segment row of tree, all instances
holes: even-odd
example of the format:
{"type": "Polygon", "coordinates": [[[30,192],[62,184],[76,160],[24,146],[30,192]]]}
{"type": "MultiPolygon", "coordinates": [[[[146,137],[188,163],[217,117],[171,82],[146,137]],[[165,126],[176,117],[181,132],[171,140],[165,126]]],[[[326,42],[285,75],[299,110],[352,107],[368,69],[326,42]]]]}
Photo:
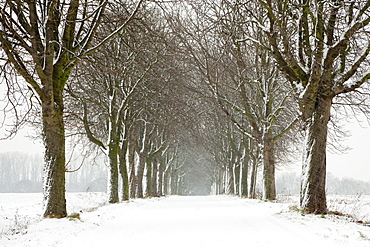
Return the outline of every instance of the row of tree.
{"type": "Polygon", "coordinates": [[[0,8],[0,42],[3,54],[2,72],[9,102],[4,110],[15,109],[15,130],[28,118],[41,132],[45,146],[44,191],[45,217],[65,217],[65,174],[68,170],[66,159],[66,138],[71,142],[68,153],[81,146],[87,151],[86,155],[102,154],[106,157],[109,176],[109,202],[114,203],[125,200],[131,197],[156,196],[170,193],[189,194],[210,193],[210,186],[217,193],[228,193],[255,198],[257,173],[262,168],[263,199],[274,200],[276,196],[275,175],[276,164],[288,162],[305,136],[305,143],[301,192],[301,207],[309,213],[325,213],[326,148],[331,136],[328,128],[330,121],[335,125],[340,106],[350,105],[355,113],[369,111],[366,106],[369,73],[366,69],[370,50],[368,35],[370,1],[299,0],[295,1],[254,0],[248,1],[173,1],[156,3],[151,1],[93,1],[85,2],[72,1],[2,1],[0,8]],[[31,99],[26,115],[17,114],[23,96],[31,99]]]}
{"type": "MultiPolygon", "coordinates": [[[[180,168],[177,176],[184,177],[176,184],[167,186],[162,188],[162,194],[198,195],[213,194],[242,194],[238,185],[245,184],[244,182],[239,183],[238,178],[235,180],[229,180],[225,185],[225,181],[220,175],[221,169],[213,169],[216,176],[213,181],[210,176],[206,183],[203,181],[211,170],[207,170],[207,166],[202,166],[205,159],[212,159],[212,155],[204,156],[208,151],[204,150],[202,158],[197,154],[192,157],[188,154],[180,155],[179,160],[184,162],[176,167],[180,168]],[[223,182],[218,182],[218,180],[223,180],[223,182]]],[[[43,165],[42,156],[38,154],[30,154],[18,152],[7,152],[5,153],[0,153],[0,193],[37,193],[42,192],[42,171],[43,165]]],[[[68,172],[66,178],[66,192],[107,192],[107,176],[108,170],[102,157],[87,161],[90,165],[84,165],[76,172],[68,172]]],[[[327,193],[339,195],[370,195],[370,186],[369,182],[362,181],[351,178],[338,178],[328,172],[327,177],[327,193]]],[[[294,172],[283,172],[276,176],[276,190],[277,194],[288,195],[298,195],[300,191],[300,175],[294,172]]],[[[255,189],[251,197],[261,198],[262,194],[262,183],[260,174],[256,186],[250,187],[255,189]]],[[[70,160],[69,168],[78,167],[83,160],[70,160]]],[[[196,154],[196,149],[191,151],[196,154]]],[[[171,180],[172,176],[170,179],[166,178],[166,181],[171,180]]],[[[173,172],[170,176],[176,175],[173,172]]],[[[237,171],[240,169],[236,166],[237,171]]]]}

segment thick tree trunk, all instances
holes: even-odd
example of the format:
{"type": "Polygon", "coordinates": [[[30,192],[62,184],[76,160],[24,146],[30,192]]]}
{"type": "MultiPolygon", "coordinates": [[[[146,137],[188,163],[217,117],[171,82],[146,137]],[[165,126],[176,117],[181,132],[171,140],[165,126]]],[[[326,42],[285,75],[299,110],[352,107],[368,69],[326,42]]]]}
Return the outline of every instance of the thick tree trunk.
{"type": "Polygon", "coordinates": [[[53,96],[51,96],[45,91],[45,99],[42,103],[43,133],[43,139],[45,147],[44,181],[43,191],[44,199],[43,217],[47,218],[62,218],[67,216],[65,193],[65,134],[63,116],[63,111],[64,109],[62,97],[60,97],[57,103],[53,100],[53,96]]]}
{"type": "Polygon", "coordinates": [[[275,165],[274,148],[274,144],[272,140],[272,133],[268,132],[264,134],[263,139],[263,185],[264,183],[263,192],[263,199],[266,200],[275,200],[276,198],[275,177],[275,165]]]}
{"type": "Polygon", "coordinates": [[[300,205],[306,212],[319,214],[327,212],[325,186],[326,188],[326,150],[327,138],[328,124],[330,117],[330,111],[332,103],[332,99],[318,98],[316,104],[315,109],[310,120],[308,120],[306,126],[306,144],[304,154],[302,173],[302,177],[300,201],[300,205]]]}

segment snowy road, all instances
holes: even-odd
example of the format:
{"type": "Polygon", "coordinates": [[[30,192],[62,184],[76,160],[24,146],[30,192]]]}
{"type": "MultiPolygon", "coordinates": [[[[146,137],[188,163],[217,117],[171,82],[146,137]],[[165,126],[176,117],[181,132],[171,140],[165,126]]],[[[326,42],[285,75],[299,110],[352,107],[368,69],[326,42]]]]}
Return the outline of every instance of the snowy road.
{"type": "MultiPolygon", "coordinates": [[[[176,197],[146,200],[138,200],[134,202],[105,206],[93,212],[82,214],[82,221],[56,220],[51,219],[43,220],[37,224],[30,227],[27,234],[18,238],[0,242],[8,246],[69,246],[133,246],[188,247],[247,246],[357,246],[370,246],[370,241],[363,237],[348,236],[360,231],[356,228],[350,227],[348,229],[327,219],[322,219],[318,216],[309,216],[305,218],[297,213],[284,214],[282,204],[242,199],[234,197],[220,196],[196,197],[176,197]]],[[[370,234],[364,227],[360,235],[370,234]]]]}

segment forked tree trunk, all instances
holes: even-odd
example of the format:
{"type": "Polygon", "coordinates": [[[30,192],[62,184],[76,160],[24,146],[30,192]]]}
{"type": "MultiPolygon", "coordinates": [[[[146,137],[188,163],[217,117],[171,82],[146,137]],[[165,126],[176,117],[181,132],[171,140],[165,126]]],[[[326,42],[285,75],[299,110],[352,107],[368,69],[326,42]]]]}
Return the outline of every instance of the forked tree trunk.
{"type": "Polygon", "coordinates": [[[272,133],[268,132],[264,134],[263,139],[263,186],[263,199],[266,200],[275,200],[276,198],[275,176],[275,165],[274,148],[274,144],[272,140],[272,133]]]}
{"type": "MultiPolygon", "coordinates": [[[[62,218],[67,216],[65,193],[65,134],[63,116],[64,105],[62,97],[51,100],[54,98],[48,94],[47,87],[44,94],[47,95],[42,103],[43,136],[43,139],[45,147],[45,153],[44,178],[43,191],[44,189],[43,212],[43,216],[53,218],[62,218]]],[[[52,90],[50,88],[50,95],[52,90]]]]}
{"type": "Polygon", "coordinates": [[[326,150],[327,140],[328,124],[330,117],[330,111],[332,103],[332,98],[319,98],[317,100],[315,108],[311,118],[306,122],[306,144],[304,153],[302,173],[302,177],[300,201],[301,208],[305,210],[308,213],[315,213],[319,214],[327,212],[325,186],[326,188],[326,150]]]}

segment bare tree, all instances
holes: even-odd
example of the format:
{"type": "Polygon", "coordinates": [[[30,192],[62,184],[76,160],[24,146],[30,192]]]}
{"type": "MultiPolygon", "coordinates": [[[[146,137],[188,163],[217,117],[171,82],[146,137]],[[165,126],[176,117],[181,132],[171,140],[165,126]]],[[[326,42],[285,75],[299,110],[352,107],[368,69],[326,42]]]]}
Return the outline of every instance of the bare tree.
{"type": "Polygon", "coordinates": [[[276,162],[275,145],[298,121],[296,109],[289,88],[285,86],[285,81],[273,64],[272,60],[264,50],[254,44],[242,41],[245,35],[252,36],[258,41],[263,39],[255,27],[246,24],[247,17],[244,9],[245,3],[238,1],[196,1],[188,4],[189,13],[185,14],[180,9],[179,14],[171,16],[174,30],[178,33],[182,45],[187,51],[194,69],[198,71],[200,80],[208,85],[213,97],[219,104],[226,116],[245,137],[253,139],[261,150],[261,154],[264,171],[263,175],[264,185],[264,191],[263,195],[265,199],[273,200],[276,196],[275,185],[275,168],[276,162]]]}
{"type": "Polygon", "coordinates": [[[370,47],[369,36],[369,13],[370,1],[332,1],[310,0],[289,1],[259,0],[251,4],[249,13],[257,27],[263,31],[267,38],[267,42],[261,43],[250,37],[243,38],[256,42],[270,52],[275,59],[278,67],[283,72],[290,83],[297,97],[302,119],[304,123],[306,132],[306,144],[304,153],[300,203],[302,208],[310,213],[326,213],[325,179],[326,175],[326,155],[328,127],[332,105],[345,94],[349,93],[360,92],[368,82],[370,75],[368,71],[370,47]],[[260,13],[264,10],[264,18],[257,17],[255,13],[260,13]]]}
{"type": "Polygon", "coordinates": [[[72,70],[80,59],[97,49],[126,26],[136,12],[142,0],[139,1],[135,9],[123,17],[126,21],[113,32],[99,40],[95,38],[96,31],[101,23],[102,17],[109,1],[90,1],[81,3],[77,0],[69,1],[2,1],[0,5],[0,37],[1,49],[6,53],[6,66],[10,65],[24,80],[28,86],[27,90],[31,90],[37,97],[42,110],[43,138],[45,146],[44,187],[44,217],[53,217],[60,218],[66,216],[65,183],[65,140],[64,115],[64,98],[63,93],[68,79],[72,70]]]}

